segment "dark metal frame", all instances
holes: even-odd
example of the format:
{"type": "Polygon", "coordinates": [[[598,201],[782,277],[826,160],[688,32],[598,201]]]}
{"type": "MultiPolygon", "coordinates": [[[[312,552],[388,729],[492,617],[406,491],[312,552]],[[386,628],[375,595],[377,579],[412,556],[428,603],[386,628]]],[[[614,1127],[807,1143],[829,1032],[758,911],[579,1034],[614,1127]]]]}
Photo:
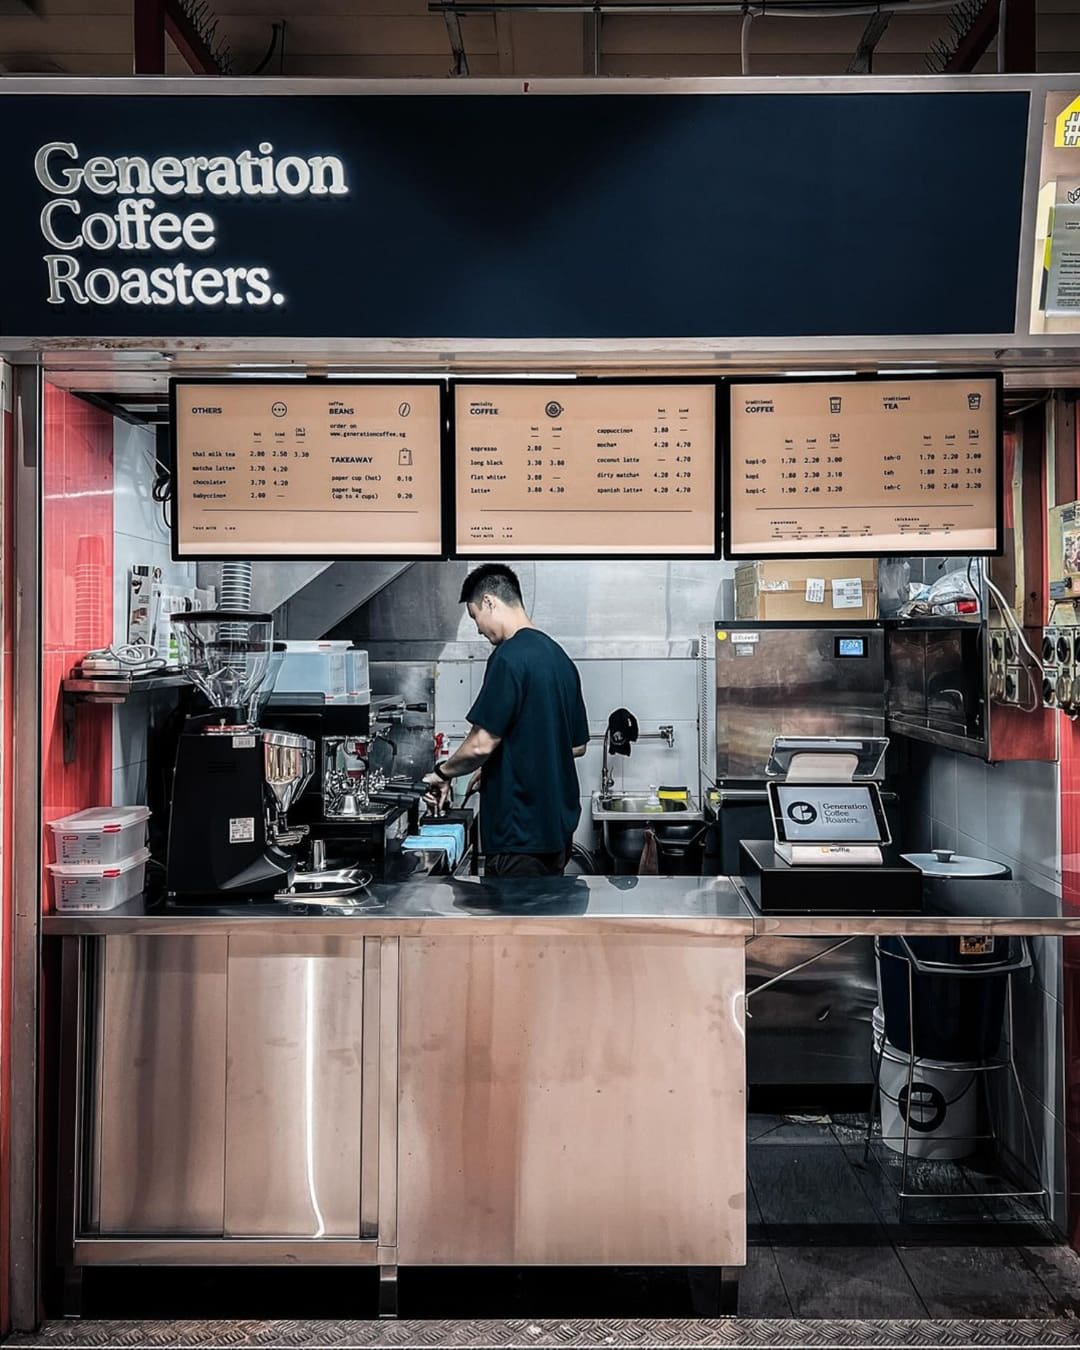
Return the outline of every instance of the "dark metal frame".
{"type": "Polygon", "coordinates": [[[934,545],[917,549],[890,549],[890,556],[947,556],[1001,556],[1004,550],[1004,511],[1003,488],[1004,458],[1004,381],[1001,371],[943,371],[931,373],[913,373],[890,377],[871,372],[844,376],[812,375],[784,378],[761,376],[731,378],[723,384],[726,397],[723,438],[719,456],[723,472],[722,494],[724,507],[723,526],[725,556],[732,561],[767,560],[808,560],[816,556],[872,558],[881,556],[881,549],[866,550],[843,548],[843,541],[829,540],[819,554],[787,550],[733,549],[731,536],[732,501],[731,480],[731,396],[736,386],[788,384],[861,384],[890,379],[922,382],[946,380],[961,381],[974,379],[994,381],[996,389],[994,454],[995,458],[996,542],[993,551],[972,553],[970,549],[947,549],[934,545]]]}
{"type": "Polygon", "coordinates": [[[447,543],[452,529],[453,485],[448,448],[448,396],[445,378],[385,378],[359,379],[307,377],[297,379],[230,377],[184,377],[169,379],[169,425],[172,444],[173,507],[170,526],[171,556],[176,561],[199,562],[272,561],[344,561],[389,562],[442,561],[448,557],[447,543]],[[177,485],[176,422],[176,390],[182,386],[257,386],[294,389],[300,386],[349,389],[392,386],[404,388],[437,388],[439,395],[440,538],[438,553],[376,552],[355,552],[257,553],[242,552],[214,553],[190,553],[182,551],[180,536],[181,497],[177,485]]]}
{"type": "Polygon", "coordinates": [[[598,387],[650,386],[661,388],[683,385],[710,385],[714,390],[713,499],[714,521],[712,550],[704,552],[673,547],[661,552],[636,552],[632,547],[600,552],[587,550],[547,553],[512,546],[501,549],[498,556],[529,561],[616,561],[620,560],[653,561],[668,559],[716,560],[722,557],[722,533],[721,466],[723,451],[721,424],[723,380],[715,376],[689,375],[684,377],[670,376],[607,377],[600,375],[576,376],[570,371],[564,378],[553,377],[549,380],[501,380],[476,376],[449,379],[448,410],[449,421],[448,456],[451,462],[454,493],[449,553],[451,558],[476,562],[490,561],[496,554],[471,552],[458,538],[456,505],[457,447],[456,395],[459,388],[493,385],[499,387],[542,389],[546,386],[598,387]]]}
{"type": "MultiPolygon", "coordinates": [[[[903,962],[907,966],[909,1053],[890,1047],[883,1030],[881,1045],[873,1057],[873,1090],[864,1145],[864,1163],[871,1160],[875,1117],[881,1097],[881,1069],[884,1061],[907,1065],[907,1101],[911,1103],[916,1065],[924,1058],[916,1053],[914,973],[946,975],[951,979],[1005,978],[1007,991],[1006,1056],[979,1064],[936,1065],[936,1071],[971,1074],[982,1087],[990,1125],[990,1134],[949,1137],[966,1141],[995,1140],[987,1079],[991,1072],[1008,1070],[1018,1095],[1027,1143],[1037,1176],[1039,1153],[1015,1060],[1013,976],[1020,971],[1030,969],[1032,963],[1027,937],[1009,939],[1019,944],[1020,957],[1000,967],[973,966],[969,969],[962,969],[943,963],[923,960],[916,956],[905,937],[898,936],[904,955],[881,948],[879,940],[875,940],[875,955],[903,962]]],[[[991,1199],[1038,1199],[1045,1205],[1050,1196],[1044,1184],[1040,1189],[981,1192],[974,1197],[947,1192],[908,1189],[911,1136],[910,1112],[903,1112],[904,1131],[902,1136],[887,1136],[882,1132],[878,1137],[881,1142],[901,1142],[901,1176],[896,1191],[899,1202],[899,1217],[902,1225],[908,1200],[991,1199]]],[[[888,1173],[879,1159],[875,1158],[887,1178],[888,1173]]]]}
{"type": "Polygon", "coordinates": [[[41,981],[40,897],[41,891],[41,781],[40,777],[42,528],[41,457],[43,442],[43,384],[40,369],[14,367],[15,416],[14,423],[14,538],[15,591],[19,598],[14,618],[13,741],[14,766],[11,803],[14,850],[13,866],[12,1017],[9,1051],[13,1091],[11,1115],[10,1228],[0,1241],[8,1240],[11,1254],[11,1318],[14,1329],[33,1328],[39,1318],[41,1202],[42,1178],[39,1125],[41,981]]]}

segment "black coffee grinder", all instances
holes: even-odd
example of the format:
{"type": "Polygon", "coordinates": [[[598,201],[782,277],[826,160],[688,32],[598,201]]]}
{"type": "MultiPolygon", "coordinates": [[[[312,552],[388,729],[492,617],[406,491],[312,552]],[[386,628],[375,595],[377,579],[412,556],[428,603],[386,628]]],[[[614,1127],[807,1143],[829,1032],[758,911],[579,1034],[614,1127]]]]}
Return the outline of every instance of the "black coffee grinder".
{"type": "Polygon", "coordinates": [[[203,904],[242,899],[273,898],[287,892],[295,879],[297,849],[308,831],[288,825],[288,811],[314,772],[315,748],[311,739],[293,732],[263,728],[259,723],[261,709],[273,686],[282,653],[275,653],[271,615],[222,611],[172,615],[183,671],[210,702],[212,711],[188,719],[179,738],[171,798],[166,885],[170,902],[203,904]]]}

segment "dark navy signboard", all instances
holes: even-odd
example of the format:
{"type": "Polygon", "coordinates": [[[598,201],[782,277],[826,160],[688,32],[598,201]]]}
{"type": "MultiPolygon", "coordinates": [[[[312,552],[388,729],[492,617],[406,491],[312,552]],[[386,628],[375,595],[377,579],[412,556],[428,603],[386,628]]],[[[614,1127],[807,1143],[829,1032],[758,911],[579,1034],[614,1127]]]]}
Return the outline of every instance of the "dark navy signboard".
{"type": "Polygon", "coordinates": [[[7,336],[135,336],[575,339],[1008,333],[1013,331],[1028,109],[1027,92],[910,94],[257,96],[2,96],[6,201],[0,217],[0,334],[7,336]],[[244,154],[258,188],[257,156],[274,160],[283,187],[274,194],[230,188],[244,154]],[[121,183],[116,161],[134,158],[159,167],[152,181],[131,168],[121,183]],[[41,182],[34,157],[50,141],[76,147],[50,154],[41,182]],[[72,246],[91,214],[90,234],[106,247],[72,246]],[[156,216],[158,246],[136,247],[156,216]],[[109,247],[122,215],[129,248],[109,247]],[[62,198],[48,216],[53,243],[42,234],[42,211],[62,198]]]}

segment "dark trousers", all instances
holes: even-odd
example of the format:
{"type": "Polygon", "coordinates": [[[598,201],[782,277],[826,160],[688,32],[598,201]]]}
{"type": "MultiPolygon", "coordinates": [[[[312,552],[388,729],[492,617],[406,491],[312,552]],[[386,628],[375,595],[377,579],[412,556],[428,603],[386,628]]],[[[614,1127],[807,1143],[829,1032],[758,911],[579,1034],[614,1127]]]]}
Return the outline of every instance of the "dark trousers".
{"type": "Polygon", "coordinates": [[[571,843],[563,849],[552,853],[539,854],[527,853],[488,853],[485,858],[485,875],[497,877],[517,877],[524,878],[562,875],[570,855],[571,843]]]}

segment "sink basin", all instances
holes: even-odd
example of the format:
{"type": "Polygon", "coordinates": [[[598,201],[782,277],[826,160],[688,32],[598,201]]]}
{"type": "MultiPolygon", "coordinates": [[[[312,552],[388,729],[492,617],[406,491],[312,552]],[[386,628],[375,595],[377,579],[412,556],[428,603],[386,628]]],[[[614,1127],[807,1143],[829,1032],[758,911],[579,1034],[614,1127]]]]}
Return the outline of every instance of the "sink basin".
{"type": "Polygon", "coordinates": [[[663,871],[681,870],[680,858],[694,862],[693,850],[702,833],[704,815],[692,797],[687,801],[664,800],[658,804],[647,790],[639,790],[601,795],[598,791],[592,798],[592,819],[600,831],[605,849],[618,871],[636,871],[646,839],[646,829],[654,830],[663,855],[663,871]]]}
{"type": "Polygon", "coordinates": [[[605,811],[634,814],[662,815],[669,812],[684,813],[689,809],[687,803],[673,801],[657,802],[646,796],[615,795],[600,799],[600,808],[605,811]]]}
{"type": "Polygon", "coordinates": [[[605,794],[595,793],[592,799],[592,819],[597,822],[614,821],[625,823],[635,820],[654,822],[703,820],[702,812],[692,797],[686,802],[664,800],[658,804],[646,791],[605,794]]]}

